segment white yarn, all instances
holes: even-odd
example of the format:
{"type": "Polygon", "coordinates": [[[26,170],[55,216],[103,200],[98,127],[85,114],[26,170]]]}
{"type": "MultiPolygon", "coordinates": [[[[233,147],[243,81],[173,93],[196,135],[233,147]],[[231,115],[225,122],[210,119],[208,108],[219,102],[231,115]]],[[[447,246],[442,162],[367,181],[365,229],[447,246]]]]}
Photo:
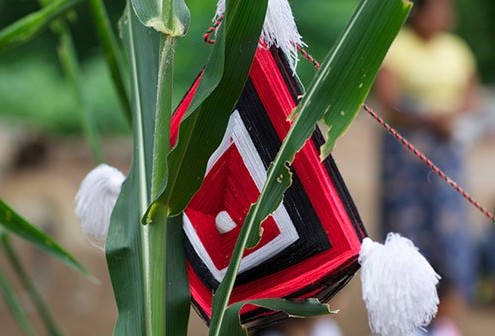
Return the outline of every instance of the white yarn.
{"type": "Polygon", "coordinates": [[[218,231],[222,234],[224,234],[229,232],[233,230],[237,225],[232,219],[230,215],[226,211],[222,211],[217,214],[217,215],[215,219],[216,227],[218,231]]]}
{"type": "MultiPolygon", "coordinates": [[[[291,8],[287,0],[268,0],[267,14],[265,20],[261,36],[261,39],[270,47],[274,45],[279,48],[288,56],[290,65],[294,71],[299,60],[298,55],[297,46],[305,46],[301,36],[298,31],[291,8]]],[[[225,13],[225,0],[219,0],[217,6],[217,12],[214,20],[225,13]]]]}
{"type": "Polygon", "coordinates": [[[75,200],[76,204],[75,211],[76,215],[80,222],[82,232],[91,244],[95,247],[103,251],[104,249],[112,212],[120,192],[122,184],[126,177],[118,170],[105,164],[101,164],[90,172],[84,179],[81,184],[75,200]]]}
{"type": "Polygon", "coordinates": [[[370,238],[363,239],[359,260],[362,267],[361,276],[363,296],[368,312],[370,326],[373,333],[382,336],[411,336],[417,328],[427,326],[436,314],[439,300],[436,288],[440,277],[435,271],[410,240],[397,234],[389,233],[384,245],[373,242],[370,238]]]}

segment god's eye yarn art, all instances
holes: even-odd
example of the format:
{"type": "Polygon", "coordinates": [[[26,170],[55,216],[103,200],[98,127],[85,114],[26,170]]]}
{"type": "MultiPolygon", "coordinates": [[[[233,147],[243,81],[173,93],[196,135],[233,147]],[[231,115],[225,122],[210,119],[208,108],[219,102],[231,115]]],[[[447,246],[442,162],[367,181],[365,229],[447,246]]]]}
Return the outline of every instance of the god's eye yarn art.
{"type": "MultiPolygon", "coordinates": [[[[297,104],[297,98],[302,93],[283,54],[279,49],[260,47],[256,53],[249,77],[239,101],[231,116],[223,141],[210,159],[203,184],[184,213],[184,229],[186,233],[189,276],[193,301],[200,314],[206,319],[210,319],[212,295],[224,275],[241,226],[252,203],[256,201],[266,179],[266,173],[290,127],[289,115],[297,104]]],[[[321,133],[317,130],[296,157],[292,168],[293,182],[278,210],[262,223],[263,235],[259,245],[245,252],[232,298],[234,302],[257,298],[281,297],[292,298],[316,298],[327,301],[345,284],[359,267],[357,260],[362,240],[366,235],[357,211],[332,158],[320,162],[319,149],[323,141],[321,133]]],[[[176,134],[180,120],[194,94],[195,83],[178,108],[172,122],[172,138],[176,134]]],[[[261,311],[249,307],[242,311],[243,320],[249,321],[257,318],[261,311]]]]}
{"type": "MultiPolygon", "coordinates": [[[[261,298],[314,299],[326,303],[345,285],[360,267],[364,301],[369,313],[370,326],[373,333],[384,335],[408,335],[418,327],[427,325],[436,313],[439,300],[436,290],[439,277],[411,241],[396,234],[389,234],[384,245],[373,242],[368,237],[357,210],[332,157],[321,161],[319,150],[324,141],[321,132],[317,129],[298,153],[291,167],[293,181],[278,209],[262,223],[262,238],[258,245],[244,252],[231,298],[231,303],[261,298]]],[[[304,49],[287,0],[270,0],[262,34],[244,90],[231,115],[222,142],[210,158],[202,185],[182,215],[189,280],[193,306],[207,323],[211,320],[213,295],[224,277],[238,236],[249,209],[258,198],[267,178],[267,172],[291,126],[291,115],[303,94],[295,73],[299,50],[311,63],[318,64],[304,49]]],[[[124,179],[122,174],[104,164],[91,172],[82,183],[76,199],[76,211],[83,230],[98,247],[103,248],[111,214],[124,179]]],[[[255,328],[284,319],[286,315],[247,305],[241,311],[241,321],[255,328]]],[[[181,121],[193,99],[202,77],[201,72],[173,114],[170,132],[172,147],[177,138],[181,121]]],[[[408,149],[421,159],[458,191],[464,191],[449,181],[433,164],[371,110],[364,108],[408,149]]],[[[220,0],[213,26],[205,36],[205,42],[214,43],[212,36],[222,21],[226,2],[220,0]]]]}

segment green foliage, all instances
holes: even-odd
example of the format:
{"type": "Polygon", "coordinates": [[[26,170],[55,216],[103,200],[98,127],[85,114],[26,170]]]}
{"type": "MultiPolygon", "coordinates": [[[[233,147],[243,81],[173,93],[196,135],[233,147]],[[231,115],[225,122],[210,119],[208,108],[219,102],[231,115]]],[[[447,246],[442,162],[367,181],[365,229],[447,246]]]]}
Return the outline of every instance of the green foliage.
{"type": "Polygon", "coordinates": [[[31,224],[19,215],[4,202],[0,199],[0,229],[2,228],[18,236],[62,261],[69,266],[70,266],[77,270],[86,276],[90,276],[83,266],[73,257],[61,247],[50,237],[31,224]]]}
{"type": "MultiPolygon", "coordinates": [[[[0,243],[11,266],[20,282],[26,290],[39,315],[44,323],[47,330],[51,336],[61,336],[62,333],[51,313],[42,296],[39,292],[30,276],[27,272],[10,241],[10,237],[6,234],[0,234],[0,243]]],[[[23,319],[20,314],[17,320],[23,322],[23,319]]]]}
{"type": "MultiPolygon", "coordinates": [[[[41,57],[37,58],[33,55],[25,55],[18,61],[0,61],[0,102],[0,115],[5,119],[10,119],[12,123],[23,124],[29,127],[41,129],[48,133],[66,135],[81,132],[80,120],[75,110],[75,103],[72,89],[66,83],[66,78],[61,74],[55,61],[41,57]]],[[[115,134],[126,132],[128,128],[124,119],[119,111],[119,106],[112,89],[109,77],[100,75],[106,72],[105,65],[102,59],[94,57],[86,61],[82,69],[82,80],[86,94],[89,98],[87,102],[97,128],[107,134],[115,134]]]]}
{"type": "Polygon", "coordinates": [[[59,36],[60,44],[58,48],[59,58],[67,78],[68,83],[71,87],[77,103],[75,107],[79,118],[80,125],[92,151],[94,159],[98,163],[104,162],[103,154],[100,143],[98,134],[93,124],[93,119],[89,107],[88,101],[82,80],[81,79],[81,72],[71,34],[64,22],[58,21],[54,29],[59,36]]]}
{"type": "MultiPolygon", "coordinates": [[[[205,172],[208,159],[220,143],[231,113],[242,91],[249,72],[258,43],[266,11],[267,1],[253,3],[231,0],[228,4],[226,16],[218,34],[216,43],[204,72],[203,77],[193,100],[181,123],[177,144],[170,154],[167,160],[170,171],[168,179],[162,182],[159,199],[151,207],[162,206],[167,207],[173,216],[181,213],[200,186],[205,172]]],[[[152,221],[154,216],[153,210],[147,214],[146,222],[152,221]]]]}
{"type": "Polygon", "coordinates": [[[239,314],[240,310],[247,304],[253,305],[274,311],[283,312],[289,316],[302,318],[303,317],[318,316],[336,313],[336,311],[331,311],[329,305],[321,304],[318,300],[295,301],[280,299],[260,299],[232,304],[226,311],[225,316],[225,320],[220,329],[220,335],[239,336],[248,336],[247,329],[241,325],[239,314]]]}
{"type": "Polygon", "coordinates": [[[0,268],[0,290],[6,304],[15,320],[22,331],[23,335],[28,336],[32,336],[36,335],[34,330],[30,323],[26,313],[24,309],[20,303],[12,286],[5,275],[0,268]]]}
{"type": "Polygon", "coordinates": [[[38,34],[54,20],[61,16],[78,4],[82,0],[57,0],[52,2],[38,11],[30,14],[26,16],[0,31],[0,51],[4,49],[22,44],[31,40],[34,36],[38,34]]]}
{"type": "MultiPolygon", "coordinates": [[[[143,212],[149,203],[149,199],[163,181],[175,185],[175,179],[171,179],[163,167],[166,150],[156,150],[168,146],[168,126],[171,112],[167,97],[162,101],[162,89],[171,90],[167,84],[170,80],[170,73],[163,65],[172,64],[168,58],[169,37],[164,37],[140,24],[132,9],[128,8],[124,21],[124,37],[128,45],[132,77],[134,122],[135,158],[129,179],[125,183],[112,217],[112,223],[107,245],[107,256],[119,308],[119,319],[115,330],[116,334],[132,331],[138,334],[163,334],[159,330],[174,324],[170,321],[160,322],[167,309],[174,313],[169,316],[176,321],[179,313],[187,316],[188,311],[174,309],[173,298],[164,290],[165,263],[184,262],[184,255],[176,250],[164,253],[163,243],[167,236],[166,227],[176,223],[180,231],[181,223],[173,220],[167,223],[170,203],[155,205],[155,221],[140,228],[135,217],[143,212]],[[135,285],[139,286],[131,296],[128,291],[121,293],[121,288],[135,285]],[[165,307],[159,305],[165,302],[171,303],[165,307]]],[[[179,139],[180,152],[191,153],[204,152],[204,166],[209,155],[205,148],[191,146],[190,138],[204,140],[204,134],[192,132],[207,112],[219,110],[211,108],[217,105],[225,116],[217,122],[216,131],[205,136],[221,138],[231,111],[240,94],[256,49],[266,9],[255,4],[236,0],[229,2],[229,9],[224,27],[226,43],[220,42],[214,48],[210,64],[205,71],[205,79],[187,117],[194,122],[185,125],[179,139]],[[228,51],[224,58],[225,45],[228,51]],[[244,24],[238,25],[239,20],[244,24]]],[[[182,177],[183,172],[175,168],[170,175],[174,178],[182,177]]],[[[176,279],[176,285],[185,288],[187,281],[176,279]]],[[[212,153],[216,146],[213,138],[210,145],[212,153]]],[[[171,294],[176,294],[173,288],[168,288],[171,294]]],[[[176,202],[176,196],[168,200],[176,202]]],[[[185,180],[187,188],[191,181],[185,180]]],[[[217,119],[206,117],[213,121],[217,119]]]]}
{"type": "MultiPolygon", "coordinates": [[[[333,44],[338,38],[342,30],[344,29],[354,10],[359,3],[359,0],[334,0],[330,1],[312,0],[299,1],[293,0],[291,3],[298,27],[304,42],[308,44],[308,49],[315,58],[322,61],[328,52],[328,46],[333,44]]],[[[315,71],[314,67],[311,63],[304,61],[299,62],[297,71],[303,83],[309,84],[315,75],[315,71]]]]}
{"type": "Polygon", "coordinates": [[[131,113],[130,100],[128,96],[126,81],[123,79],[127,78],[125,70],[126,69],[122,53],[113,31],[107,12],[105,5],[102,0],[90,0],[90,4],[94,22],[96,27],[96,31],[103,50],[103,54],[108,66],[113,83],[123,112],[129,124],[131,123],[131,113]]]}
{"type": "Polygon", "coordinates": [[[140,226],[141,217],[149,205],[152,195],[156,194],[157,186],[167,173],[165,162],[169,146],[168,131],[172,108],[171,94],[172,86],[174,36],[167,36],[141,24],[132,7],[128,6],[122,20],[123,37],[127,47],[131,76],[134,146],[134,158],[130,174],[124,185],[112,215],[111,225],[106,248],[107,258],[119,312],[119,317],[114,331],[115,335],[161,335],[168,331],[178,336],[186,334],[190,299],[185,264],[185,252],[182,245],[182,226],[181,217],[168,219],[168,209],[160,206],[157,210],[160,216],[152,225],[140,226]],[[175,266],[173,274],[168,274],[167,267],[175,266]],[[174,239],[173,243],[167,243],[167,239],[174,239]]]}
{"type": "Polygon", "coordinates": [[[479,69],[478,70],[481,78],[484,82],[495,83],[495,47],[495,20],[492,19],[495,15],[495,2],[488,0],[456,0],[457,4],[457,12],[459,19],[458,33],[464,38],[472,49],[478,62],[479,69]]]}
{"type": "MultiPolygon", "coordinates": [[[[8,116],[11,120],[23,122],[51,133],[72,134],[81,132],[78,120],[72,112],[74,101],[65,85],[65,78],[59,75],[55,59],[53,38],[48,34],[42,34],[32,43],[25,47],[1,54],[0,71],[0,88],[9,87],[11,83],[24,89],[16,92],[4,89],[0,89],[0,117],[8,116]],[[15,99],[21,92],[36,99],[15,99]],[[43,85],[29,85],[29,81],[42,82],[43,85]],[[60,93],[60,99],[54,99],[55,93],[60,93]],[[55,101],[54,108],[50,107],[55,101]]],[[[106,72],[102,65],[100,48],[93,32],[95,28],[91,14],[86,5],[78,6],[77,20],[73,20],[71,27],[79,57],[82,63],[83,76],[87,92],[90,97],[90,109],[99,117],[95,121],[99,130],[104,134],[111,134],[128,132],[124,119],[116,112],[119,108],[119,102],[114,95],[111,81],[101,74],[106,72]]],[[[358,0],[334,0],[330,1],[314,0],[297,1],[291,0],[291,4],[301,33],[311,53],[318,59],[322,60],[327,52],[328,46],[335,41],[358,3],[358,0]]],[[[484,82],[493,82],[495,78],[495,53],[494,42],[495,21],[491,19],[495,14],[495,2],[488,0],[457,0],[458,6],[459,26],[457,30],[473,49],[478,62],[480,74],[484,82]]],[[[190,84],[207,60],[209,49],[201,40],[202,35],[210,24],[216,1],[187,0],[193,16],[188,35],[177,43],[175,62],[173,105],[177,105],[190,84]]],[[[0,0],[0,25],[4,26],[37,9],[35,1],[0,0]]],[[[123,2],[106,1],[113,29],[123,10],[123,2]]],[[[307,62],[301,61],[298,66],[298,73],[304,83],[309,83],[315,73],[314,67],[307,62]]]]}
{"type": "Polygon", "coordinates": [[[168,218],[168,228],[166,245],[167,249],[166,282],[167,289],[166,290],[167,296],[166,298],[169,309],[166,309],[166,335],[187,335],[187,330],[189,319],[191,300],[188,282],[187,270],[185,260],[185,234],[183,230],[182,215],[168,218]]]}
{"type": "MultiPolygon", "coordinates": [[[[113,212],[106,247],[106,255],[119,314],[114,335],[186,335],[190,297],[185,264],[184,234],[182,228],[181,213],[201,183],[208,159],[221,141],[231,113],[243,89],[258,42],[266,11],[268,0],[252,1],[228,0],[226,17],[220,29],[196,95],[181,124],[177,146],[169,148],[169,131],[173,102],[175,50],[176,38],[185,33],[189,25],[189,11],[182,0],[129,0],[122,21],[122,33],[127,49],[132,97],[131,107],[134,142],[133,163],[113,212]],[[148,210],[145,226],[140,224],[142,216],[148,210]]],[[[225,277],[214,297],[210,335],[246,335],[237,315],[244,304],[251,304],[300,316],[332,313],[327,306],[315,301],[296,302],[277,299],[256,300],[228,305],[242,256],[246,247],[254,247],[259,241],[261,222],[279,207],[285,190],[291,185],[291,175],[288,168],[297,152],[311,135],[319,119],[323,118],[329,127],[328,141],[321,154],[327,155],[336,140],[352,122],[369,89],[387,50],[410,9],[410,2],[402,0],[362,0],[341,38],[329,54],[293,116],[294,122],[275,160],[269,168],[267,180],[259,199],[251,208],[243,226],[225,277]]],[[[70,32],[61,21],[53,27],[61,41],[60,58],[81,110],[83,128],[97,155],[100,146],[95,140],[96,128],[89,120],[89,105],[70,32]]],[[[4,203],[0,201],[0,223],[6,228],[83,272],[83,268],[52,240],[16,214],[4,203]]],[[[97,31],[107,53],[113,54],[106,58],[123,110],[129,105],[119,53],[100,1],[92,0],[91,6],[97,25],[97,31]]],[[[4,41],[24,42],[36,34],[25,35],[21,28],[29,26],[32,15],[13,24],[3,31],[4,41]]],[[[50,16],[45,16],[31,24],[38,32],[59,15],[60,11],[50,16]]],[[[349,4],[340,3],[342,14],[349,4]]],[[[57,0],[55,5],[71,0],[57,0]]],[[[194,68],[186,71],[195,75],[194,68]]],[[[198,40],[199,33],[191,38],[198,40]]]]}
{"type": "Polygon", "coordinates": [[[151,319],[150,258],[155,257],[146,254],[148,233],[148,228],[140,225],[140,220],[149,203],[151,195],[151,178],[153,162],[152,156],[154,143],[153,134],[155,127],[155,115],[160,49],[160,35],[154,30],[144,27],[135,15],[133,9],[128,6],[122,19],[122,34],[126,44],[131,76],[134,151],[131,170],[122,188],[121,193],[113,211],[106,247],[107,260],[119,313],[118,319],[114,330],[114,335],[149,335],[153,329],[151,319]]]}

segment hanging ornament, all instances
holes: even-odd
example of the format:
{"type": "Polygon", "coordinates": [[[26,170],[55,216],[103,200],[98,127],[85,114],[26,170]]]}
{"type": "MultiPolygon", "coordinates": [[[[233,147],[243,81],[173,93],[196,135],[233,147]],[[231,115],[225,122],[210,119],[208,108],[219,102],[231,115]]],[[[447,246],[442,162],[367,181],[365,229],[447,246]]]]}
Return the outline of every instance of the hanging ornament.
{"type": "MultiPolygon", "coordinates": [[[[203,184],[186,209],[183,216],[191,291],[193,302],[200,315],[209,320],[211,316],[212,295],[224,277],[238,234],[250,207],[257,199],[266,180],[268,166],[274,159],[291,125],[288,119],[302,93],[284,54],[280,49],[260,46],[257,50],[247,83],[237,105],[232,114],[222,142],[209,161],[203,184]]],[[[331,157],[321,163],[318,151],[324,140],[318,129],[297,155],[292,168],[293,183],[286,193],[283,203],[277,211],[262,223],[263,235],[259,245],[245,252],[232,296],[232,301],[241,301],[258,298],[286,297],[291,298],[318,298],[326,302],[341,288],[346,284],[359,267],[358,258],[362,240],[366,235],[357,211],[334,162],[331,157]]],[[[173,117],[171,130],[172,142],[176,139],[180,121],[192,100],[201,77],[199,77],[181,103],[173,117]]],[[[267,312],[252,306],[248,306],[241,311],[243,322],[254,321],[266,316],[267,312]]],[[[273,319],[280,317],[274,314],[273,319]]]]}
{"type": "MultiPolygon", "coordinates": [[[[265,298],[316,299],[327,303],[352,277],[359,268],[363,267],[363,297],[369,311],[371,331],[387,336],[408,335],[416,328],[427,325],[436,312],[438,301],[436,290],[439,277],[410,241],[397,235],[390,235],[385,245],[374,243],[368,238],[356,208],[332,157],[320,162],[319,149],[324,141],[321,133],[318,129],[297,154],[291,168],[293,183],[287,191],[279,208],[262,223],[263,236],[256,248],[245,250],[231,298],[231,302],[265,298]]],[[[269,0],[267,16],[260,42],[243,92],[231,116],[221,144],[209,159],[203,183],[183,214],[188,272],[193,305],[201,316],[208,322],[211,318],[213,294],[224,277],[239,233],[250,207],[258,198],[267,178],[267,172],[291,126],[289,118],[303,92],[294,72],[297,61],[297,50],[303,45],[289,6],[286,0],[269,0]]],[[[104,242],[111,211],[124,177],[105,168],[89,174],[81,186],[77,201],[77,212],[84,230],[93,232],[101,246],[104,242]]],[[[283,314],[271,312],[248,305],[241,312],[241,321],[255,328],[287,317],[283,314]]],[[[202,78],[200,74],[174,113],[171,128],[171,143],[175,145],[181,120],[193,99],[202,78]]],[[[217,13],[218,19],[225,10],[225,2],[220,0],[217,13]]],[[[214,27],[222,23],[219,19],[214,27]]]]}

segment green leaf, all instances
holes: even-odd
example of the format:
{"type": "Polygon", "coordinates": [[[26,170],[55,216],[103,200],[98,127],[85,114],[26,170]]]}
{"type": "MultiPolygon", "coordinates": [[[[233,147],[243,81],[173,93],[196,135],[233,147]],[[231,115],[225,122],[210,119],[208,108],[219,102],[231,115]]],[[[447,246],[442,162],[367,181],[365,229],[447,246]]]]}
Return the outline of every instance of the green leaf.
{"type": "Polygon", "coordinates": [[[104,163],[104,157],[98,134],[98,131],[93,120],[84,86],[81,76],[81,71],[74,44],[70,31],[64,22],[59,21],[54,24],[53,29],[59,36],[59,45],[58,49],[59,59],[61,63],[68,82],[72,89],[75,99],[77,103],[76,108],[83,131],[83,133],[90,146],[95,163],[104,163]]]}
{"type": "Polygon", "coordinates": [[[144,226],[140,224],[140,219],[148,207],[151,196],[156,193],[158,183],[166,176],[167,172],[165,159],[169,149],[169,134],[168,130],[171,113],[171,99],[173,64],[174,37],[162,34],[141,24],[132,7],[128,4],[122,22],[122,29],[129,56],[131,75],[134,146],[133,161],[130,173],[124,184],[112,215],[110,228],[106,246],[107,259],[119,313],[119,317],[114,331],[114,335],[162,335],[166,332],[171,335],[186,336],[190,301],[183,244],[183,236],[181,218],[167,218],[168,209],[162,206],[156,208],[157,220],[150,225],[144,226]]]}
{"type": "Polygon", "coordinates": [[[0,289],[5,302],[15,320],[22,331],[23,335],[28,336],[32,336],[36,335],[34,330],[30,323],[26,313],[24,309],[20,303],[11,285],[2,270],[0,268],[0,289]]]}
{"type": "Polygon", "coordinates": [[[125,82],[126,82],[124,72],[128,68],[126,68],[122,53],[120,49],[115,36],[113,32],[103,0],[90,0],[90,6],[96,28],[97,34],[103,49],[106,62],[109,69],[114,86],[119,99],[122,110],[129,124],[132,124],[132,114],[130,104],[130,100],[125,82]]]}
{"type": "Polygon", "coordinates": [[[294,113],[295,119],[274,161],[269,168],[265,185],[258,200],[250,209],[241,230],[226,274],[213,298],[213,313],[211,328],[217,331],[211,334],[217,336],[234,284],[245,247],[255,247],[260,238],[260,225],[263,220],[279,207],[284,193],[291,183],[291,175],[287,165],[292,163],[296,154],[313,132],[319,119],[323,117],[328,120],[332,121],[328,145],[332,145],[337,135],[341,134],[350,124],[370,89],[372,82],[389,47],[404,22],[411,7],[411,2],[402,0],[362,0],[341,37],[324,61],[321,70],[311,84],[308,91],[294,113]],[[347,111],[343,116],[340,111],[347,111]]]}
{"type": "MultiPolygon", "coordinates": [[[[102,163],[104,160],[103,154],[98,135],[97,129],[92,119],[88,102],[85,92],[81,77],[81,70],[70,31],[63,19],[58,19],[51,22],[50,27],[53,32],[59,37],[58,53],[60,62],[72,90],[77,103],[76,110],[79,117],[83,132],[93,154],[95,162],[102,163]]],[[[50,6],[55,2],[51,0],[39,0],[44,9],[50,6]]]]}
{"type": "Polygon", "coordinates": [[[185,35],[188,29],[190,18],[190,14],[184,0],[131,0],[132,5],[137,16],[141,22],[143,24],[147,27],[153,28],[157,31],[173,37],[181,36],[185,35]]]}
{"type": "Polygon", "coordinates": [[[106,246],[106,252],[108,265],[119,313],[118,319],[114,331],[114,335],[152,335],[148,332],[151,327],[146,322],[151,319],[149,307],[150,289],[144,287],[146,282],[145,275],[150,270],[144,268],[149,262],[150,257],[144,254],[144,245],[149,229],[140,225],[140,219],[149,204],[151,185],[154,122],[155,122],[156,89],[158,78],[160,35],[155,31],[144,26],[139,21],[128,3],[121,22],[121,29],[124,41],[126,45],[131,73],[131,79],[133,122],[133,139],[134,143],[133,160],[129,175],[124,183],[119,197],[113,211],[106,246]]]}
{"type": "MultiPolygon", "coordinates": [[[[182,212],[200,186],[205,172],[208,159],[220,143],[228,123],[230,115],[242,91],[249,72],[258,43],[266,12],[267,0],[256,2],[252,1],[230,0],[227,4],[226,16],[220,28],[218,36],[194,99],[181,123],[177,145],[172,151],[168,159],[169,174],[168,181],[163,182],[161,195],[153,206],[160,204],[168,207],[172,216],[182,212]]],[[[153,220],[153,208],[151,208],[144,221],[149,222],[153,220]]]]}
{"type": "Polygon", "coordinates": [[[0,243],[5,251],[5,255],[15,273],[29,295],[32,302],[36,308],[47,330],[51,336],[60,336],[62,333],[51,313],[42,296],[36,287],[33,281],[27,272],[14,248],[10,242],[10,238],[5,234],[0,233],[0,243]]]}
{"type": "Polygon", "coordinates": [[[167,304],[166,317],[166,335],[181,336],[186,336],[187,332],[191,302],[190,292],[186,265],[185,244],[185,234],[183,229],[182,214],[178,216],[169,218],[167,223],[168,227],[166,249],[167,247],[166,279],[167,289],[166,306],[167,304]]]}
{"type": "MultiPolygon", "coordinates": [[[[370,0],[361,2],[340,40],[324,61],[317,77],[312,83],[296,112],[302,115],[307,110],[320,117],[316,111],[324,111],[323,120],[329,128],[326,142],[322,149],[321,155],[322,159],[329,155],[336,141],[347,129],[353,121],[369,92],[386,53],[400,28],[403,24],[412,6],[412,2],[408,0],[396,0],[382,1],[370,0]],[[343,41],[354,48],[342,45],[343,41]]],[[[308,123],[312,123],[314,119],[308,118],[308,123]]]]}
{"type": "Polygon", "coordinates": [[[89,273],[85,269],[79,262],[61,247],[50,237],[28,222],[9,207],[9,206],[0,199],[0,226],[1,226],[8,231],[22,238],[28,242],[36,246],[40,249],[50,254],[82,273],[86,276],[91,277],[89,273]]]}
{"type": "Polygon", "coordinates": [[[82,0],[59,0],[51,3],[45,7],[22,18],[10,25],[0,31],[0,50],[22,44],[30,40],[47,27],[51,22],[67,12],[80,2],[82,0]]]}
{"type": "Polygon", "coordinates": [[[325,315],[337,313],[336,311],[332,311],[327,304],[322,304],[317,300],[294,301],[283,299],[261,299],[257,300],[253,300],[236,303],[232,305],[226,310],[224,323],[222,324],[219,335],[240,336],[248,336],[247,328],[241,324],[239,313],[244,306],[248,304],[276,311],[283,312],[292,317],[308,317],[325,315]]]}

